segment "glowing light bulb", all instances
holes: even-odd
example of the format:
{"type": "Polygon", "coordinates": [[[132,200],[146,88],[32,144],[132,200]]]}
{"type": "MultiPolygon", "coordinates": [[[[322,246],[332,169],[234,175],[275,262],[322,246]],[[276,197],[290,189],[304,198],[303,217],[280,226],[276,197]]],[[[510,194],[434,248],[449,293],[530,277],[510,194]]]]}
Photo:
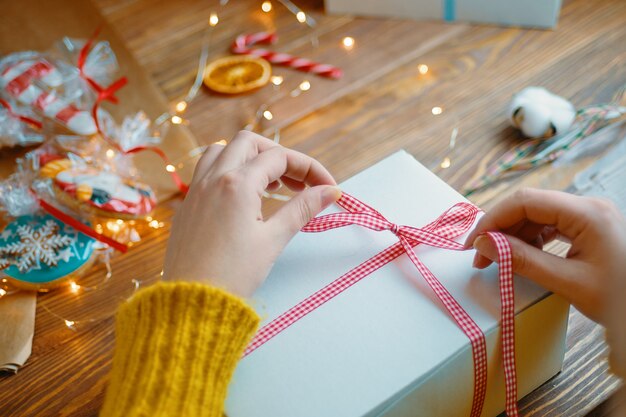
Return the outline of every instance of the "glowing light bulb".
{"type": "Polygon", "coordinates": [[[272,84],[278,86],[282,84],[284,80],[282,76],[272,76],[271,79],[272,84]]]}
{"type": "Polygon", "coordinates": [[[110,159],[112,159],[115,155],[115,154],[114,150],[110,149],[109,148],[106,152],[106,157],[110,159]]]}
{"type": "Polygon", "coordinates": [[[183,121],[184,120],[180,117],[175,115],[171,117],[171,121],[173,124],[177,124],[177,125],[182,123],[183,121]]]}
{"type": "Polygon", "coordinates": [[[175,110],[180,113],[184,112],[186,110],[187,106],[188,105],[186,101],[179,101],[175,106],[175,110]]]}
{"type": "Polygon", "coordinates": [[[77,294],[81,287],[81,286],[73,281],[71,281],[70,284],[70,289],[73,293],[77,294]]]}
{"type": "Polygon", "coordinates": [[[216,13],[212,12],[210,15],[209,22],[210,26],[214,26],[213,27],[217,25],[219,21],[219,19],[216,13]]]}
{"type": "Polygon", "coordinates": [[[268,120],[272,120],[273,118],[273,114],[268,110],[267,110],[263,112],[263,117],[268,120]]]}
{"type": "Polygon", "coordinates": [[[149,226],[155,229],[158,229],[161,225],[161,223],[160,222],[156,220],[153,220],[149,222],[149,226]]]}
{"type": "Polygon", "coordinates": [[[116,222],[118,225],[121,225],[125,222],[121,219],[117,219],[116,222]]]}
{"type": "Polygon", "coordinates": [[[296,15],[296,19],[301,23],[305,23],[307,18],[306,19],[306,14],[302,11],[298,11],[296,15]]]}
{"type": "Polygon", "coordinates": [[[270,12],[272,9],[272,3],[269,1],[264,1],[262,4],[261,8],[263,12],[270,12]]]}
{"type": "Polygon", "coordinates": [[[299,86],[300,90],[304,91],[308,91],[311,87],[311,85],[309,81],[308,80],[304,80],[299,86]]]}
{"type": "Polygon", "coordinates": [[[450,167],[451,165],[451,161],[449,157],[445,157],[441,163],[441,165],[440,163],[441,168],[446,169],[450,167]]]}
{"type": "Polygon", "coordinates": [[[2,297],[7,294],[7,291],[1,288],[0,289],[0,297],[2,297]]]}
{"type": "Polygon", "coordinates": [[[165,168],[167,172],[175,172],[176,170],[176,169],[173,165],[169,164],[165,166],[167,167],[165,168]]]}
{"type": "Polygon", "coordinates": [[[69,329],[74,330],[75,330],[74,328],[75,322],[70,320],[64,320],[65,324],[69,329]]]}
{"type": "Polygon", "coordinates": [[[420,74],[424,75],[429,72],[429,68],[428,66],[424,64],[420,64],[419,66],[418,64],[418,70],[420,74]]]}
{"type": "Polygon", "coordinates": [[[107,229],[115,233],[119,232],[121,228],[120,225],[113,221],[107,221],[106,225],[107,229]]]}
{"type": "Polygon", "coordinates": [[[342,41],[342,43],[343,47],[347,50],[352,50],[355,44],[355,39],[352,37],[344,37],[342,41]]]}
{"type": "Polygon", "coordinates": [[[436,106],[432,108],[431,111],[433,115],[438,115],[442,114],[443,110],[441,107],[437,106],[436,106]]]}

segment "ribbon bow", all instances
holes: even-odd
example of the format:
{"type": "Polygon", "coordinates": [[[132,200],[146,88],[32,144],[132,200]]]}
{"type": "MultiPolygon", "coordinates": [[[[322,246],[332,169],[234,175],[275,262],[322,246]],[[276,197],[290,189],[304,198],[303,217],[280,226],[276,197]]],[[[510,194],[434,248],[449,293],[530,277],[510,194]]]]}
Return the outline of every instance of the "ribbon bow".
{"type": "Polygon", "coordinates": [[[112,103],[116,104],[120,101],[114,94],[127,83],[127,78],[123,76],[105,88],[99,84],[85,73],[84,68],[89,52],[93,43],[98,36],[102,28],[100,25],[95,31],[91,38],[89,38],[80,51],[77,62],[77,65],[81,78],[83,78],[97,94],[97,98],[92,110],[95,123],[98,124],[98,120],[96,116],[96,112],[99,105],[102,101],[109,101],[112,103]]]}
{"type": "Polygon", "coordinates": [[[123,76],[105,88],[99,84],[84,71],[84,68],[88,55],[93,43],[98,36],[102,28],[100,25],[95,31],[91,38],[89,38],[80,51],[77,62],[77,66],[80,75],[98,95],[92,107],[92,115],[97,131],[102,137],[115,146],[117,144],[105,135],[100,126],[98,115],[98,111],[100,104],[104,101],[108,101],[114,104],[118,104],[119,100],[115,95],[116,92],[127,84],[127,78],[123,76]]]}
{"type": "MultiPolygon", "coordinates": [[[[459,203],[450,208],[434,221],[421,228],[394,224],[376,210],[348,194],[344,193],[336,203],[347,212],[330,214],[314,218],[303,228],[302,232],[320,232],[356,224],[376,231],[390,231],[398,237],[399,241],[380,252],[305,299],[260,329],[244,352],[245,357],[291,325],[381,267],[403,254],[408,256],[457,324],[470,340],[474,364],[474,392],[471,417],[481,416],[487,385],[487,356],[485,336],[481,329],[443,285],[417,257],[413,248],[420,244],[445,249],[461,251],[466,250],[465,246],[453,240],[467,232],[472,227],[480,210],[470,203],[459,203]]],[[[495,232],[485,233],[495,244],[499,254],[499,273],[502,308],[502,337],[506,392],[506,411],[509,417],[518,417],[514,335],[514,299],[512,261],[510,245],[502,234],[495,232]]]]}

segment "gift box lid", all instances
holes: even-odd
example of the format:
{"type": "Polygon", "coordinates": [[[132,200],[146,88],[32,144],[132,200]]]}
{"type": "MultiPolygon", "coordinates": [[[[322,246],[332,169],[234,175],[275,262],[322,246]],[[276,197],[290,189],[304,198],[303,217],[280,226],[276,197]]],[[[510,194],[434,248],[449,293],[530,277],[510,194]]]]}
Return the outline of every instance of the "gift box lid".
{"type": "MultiPolygon", "coordinates": [[[[441,365],[469,346],[469,340],[449,316],[406,255],[402,255],[315,310],[241,360],[229,389],[225,412],[229,417],[268,416],[354,416],[375,415],[425,380],[441,365]]],[[[354,267],[397,241],[391,232],[375,232],[356,225],[319,233],[299,233],[289,244],[276,263],[267,280],[254,296],[252,303],[265,324],[354,267]]],[[[339,185],[343,190],[375,208],[394,223],[419,227],[431,222],[456,203],[468,201],[405,152],[401,150],[339,185]]],[[[473,251],[456,252],[419,245],[415,250],[417,255],[459,302],[485,333],[496,329],[500,316],[500,306],[497,265],[481,271],[472,268],[473,251]]],[[[546,296],[548,292],[524,278],[515,277],[516,311],[521,311],[546,296]]],[[[338,212],[338,207],[331,207],[325,212],[338,212]]],[[[465,235],[456,239],[463,243],[465,235]]]]}
{"type": "Polygon", "coordinates": [[[551,28],[555,26],[558,20],[561,6],[561,0],[526,0],[522,1],[510,0],[390,0],[383,1],[377,0],[325,0],[326,12],[333,14],[352,14],[360,16],[389,17],[420,20],[427,19],[442,19],[448,22],[456,21],[495,24],[507,26],[518,26],[536,28],[551,28]]]}

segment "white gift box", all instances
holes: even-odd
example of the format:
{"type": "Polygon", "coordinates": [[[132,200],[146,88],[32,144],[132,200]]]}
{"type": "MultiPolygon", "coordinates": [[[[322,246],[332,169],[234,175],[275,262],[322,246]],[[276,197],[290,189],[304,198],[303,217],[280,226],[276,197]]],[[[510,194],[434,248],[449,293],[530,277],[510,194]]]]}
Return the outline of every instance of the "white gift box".
{"type": "MultiPolygon", "coordinates": [[[[406,255],[402,255],[310,313],[241,360],[233,377],[226,404],[226,413],[229,417],[412,416],[470,416],[473,393],[473,366],[470,342],[437,299],[406,255]]],[[[289,244],[276,263],[268,279],[255,295],[252,302],[265,324],[354,267],[397,241],[391,232],[375,232],[356,225],[319,233],[299,233],[289,244]]],[[[464,198],[405,152],[398,152],[341,184],[342,189],[378,210],[393,223],[421,227],[440,216],[443,212],[464,198]]],[[[504,383],[499,325],[500,305],[497,265],[481,271],[472,268],[473,251],[458,252],[419,245],[415,250],[417,255],[459,302],[485,333],[488,353],[488,384],[483,416],[495,416],[504,410],[504,383]]],[[[524,396],[560,371],[563,359],[569,306],[563,299],[520,277],[515,277],[516,345],[519,397],[524,396]]],[[[325,212],[339,212],[340,208],[332,207],[325,212]]],[[[462,243],[466,235],[456,239],[462,243]]]]}
{"type": "Polygon", "coordinates": [[[508,26],[523,26],[528,27],[551,28],[555,26],[558,20],[562,0],[417,0],[325,0],[326,12],[333,14],[352,14],[362,16],[389,17],[417,19],[442,19],[449,22],[460,21],[496,24],[508,26]]]}

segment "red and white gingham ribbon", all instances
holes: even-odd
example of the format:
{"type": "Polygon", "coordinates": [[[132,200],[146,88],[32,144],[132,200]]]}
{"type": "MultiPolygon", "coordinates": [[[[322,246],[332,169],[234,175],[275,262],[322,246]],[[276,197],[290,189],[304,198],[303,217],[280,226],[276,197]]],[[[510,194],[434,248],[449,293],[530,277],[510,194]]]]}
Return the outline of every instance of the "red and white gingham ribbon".
{"type": "MultiPolygon", "coordinates": [[[[378,211],[345,193],[337,203],[347,212],[325,215],[313,219],[301,230],[305,232],[319,232],[351,225],[358,225],[377,231],[390,231],[398,237],[399,241],[367,260],[299,303],[260,329],[244,352],[244,357],[248,355],[291,325],[381,267],[403,254],[407,254],[413,263],[458,325],[471,341],[474,366],[474,392],[471,417],[481,416],[487,385],[487,355],[485,337],[481,329],[434,275],[416,256],[413,247],[422,244],[439,248],[461,251],[466,250],[465,246],[453,240],[466,232],[472,227],[480,209],[468,203],[458,203],[432,222],[421,228],[392,224],[378,211]]],[[[499,254],[499,276],[502,311],[501,323],[506,395],[506,411],[509,417],[518,417],[515,353],[514,312],[514,292],[511,248],[507,239],[499,232],[486,232],[487,236],[494,242],[499,254]]]]}
{"type": "Polygon", "coordinates": [[[249,47],[256,44],[272,44],[276,42],[278,38],[275,33],[260,32],[252,34],[243,34],[238,36],[232,46],[231,51],[235,54],[242,54],[255,56],[264,59],[273,64],[291,67],[300,71],[311,73],[321,76],[332,78],[340,78],[343,74],[342,70],[331,65],[318,63],[305,58],[297,57],[289,54],[272,51],[260,48],[254,49],[249,47]]]}

